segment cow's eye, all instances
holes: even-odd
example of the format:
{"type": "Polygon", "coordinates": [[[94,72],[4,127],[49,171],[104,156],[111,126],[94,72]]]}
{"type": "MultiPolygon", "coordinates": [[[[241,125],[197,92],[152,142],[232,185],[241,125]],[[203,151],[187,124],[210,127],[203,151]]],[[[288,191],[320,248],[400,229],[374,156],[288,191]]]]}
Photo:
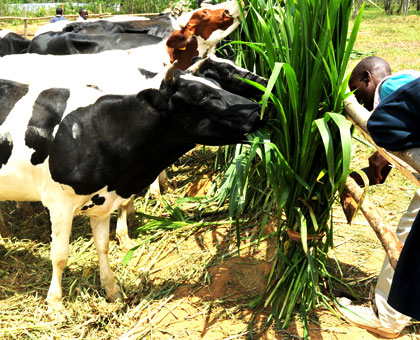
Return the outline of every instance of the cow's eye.
{"type": "Polygon", "coordinates": [[[197,92],[195,95],[195,96],[198,101],[202,101],[206,99],[207,98],[207,94],[204,92],[197,92]]]}

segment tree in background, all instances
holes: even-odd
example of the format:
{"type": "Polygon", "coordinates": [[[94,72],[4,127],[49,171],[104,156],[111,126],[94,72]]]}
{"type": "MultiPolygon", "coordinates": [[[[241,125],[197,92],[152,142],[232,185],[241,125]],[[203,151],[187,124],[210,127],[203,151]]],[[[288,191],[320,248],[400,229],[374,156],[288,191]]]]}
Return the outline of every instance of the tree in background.
{"type": "MultiPolygon", "coordinates": [[[[396,12],[398,14],[404,13],[402,14],[407,15],[409,7],[410,7],[410,0],[395,0],[398,4],[398,8],[396,12]]],[[[386,13],[389,14],[393,14],[393,7],[392,0],[384,0],[384,8],[386,13]]],[[[413,0],[413,4],[417,3],[417,10],[420,10],[420,0],[413,0]]]]}

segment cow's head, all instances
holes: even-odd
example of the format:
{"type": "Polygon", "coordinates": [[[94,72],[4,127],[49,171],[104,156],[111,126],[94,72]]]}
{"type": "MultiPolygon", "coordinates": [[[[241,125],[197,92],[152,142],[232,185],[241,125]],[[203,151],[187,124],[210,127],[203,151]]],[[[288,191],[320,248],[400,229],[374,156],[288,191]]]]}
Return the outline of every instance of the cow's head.
{"type": "Polygon", "coordinates": [[[204,9],[194,12],[189,21],[184,29],[185,35],[195,35],[200,37],[206,40],[211,36],[214,31],[220,30],[224,31],[234,23],[234,18],[227,9],[219,9],[215,10],[207,9],[204,9]]]}
{"type": "Polygon", "coordinates": [[[239,8],[236,1],[232,1],[213,6],[210,8],[197,10],[193,12],[185,24],[179,24],[183,27],[181,29],[173,32],[168,38],[166,43],[171,63],[178,60],[177,68],[184,70],[191,66],[192,62],[192,57],[205,55],[214,49],[219,41],[231,33],[239,24],[239,8]]]}
{"type": "Polygon", "coordinates": [[[192,58],[199,56],[198,47],[198,42],[196,37],[192,35],[188,35],[184,34],[181,30],[177,30],[172,33],[168,39],[166,44],[171,63],[177,62],[177,69],[185,70],[192,65],[192,58]]]}
{"type": "Polygon", "coordinates": [[[230,60],[219,58],[212,54],[208,58],[202,59],[195,59],[196,62],[187,70],[195,75],[212,79],[219,83],[222,88],[228,91],[247,98],[258,100],[262,97],[262,91],[254,86],[247,83],[239,78],[243,78],[257,83],[265,87],[267,86],[267,80],[247,70],[236,65],[230,60]]]}
{"type": "Polygon", "coordinates": [[[167,111],[176,140],[181,138],[183,143],[194,143],[208,145],[223,145],[244,142],[244,135],[254,131],[261,125],[260,116],[260,105],[250,100],[224,90],[216,83],[203,77],[196,77],[188,73],[177,70],[173,73],[169,72],[162,84],[160,90],[152,89],[141,91],[138,95],[139,100],[145,101],[147,105],[152,106],[156,109],[167,111]]]}

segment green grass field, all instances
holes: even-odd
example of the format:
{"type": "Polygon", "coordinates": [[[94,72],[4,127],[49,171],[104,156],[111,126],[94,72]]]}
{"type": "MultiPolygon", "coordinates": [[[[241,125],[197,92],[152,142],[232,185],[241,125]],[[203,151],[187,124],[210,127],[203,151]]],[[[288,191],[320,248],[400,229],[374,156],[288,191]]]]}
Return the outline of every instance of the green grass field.
{"type": "MultiPolygon", "coordinates": [[[[406,69],[420,69],[420,41],[419,36],[420,14],[411,8],[409,12],[408,16],[386,15],[383,11],[373,7],[367,7],[364,12],[363,17],[355,47],[356,51],[362,54],[372,54],[381,57],[389,62],[394,72],[406,69]]],[[[355,59],[348,65],[350,69],[361,59],[355,59]]]]}

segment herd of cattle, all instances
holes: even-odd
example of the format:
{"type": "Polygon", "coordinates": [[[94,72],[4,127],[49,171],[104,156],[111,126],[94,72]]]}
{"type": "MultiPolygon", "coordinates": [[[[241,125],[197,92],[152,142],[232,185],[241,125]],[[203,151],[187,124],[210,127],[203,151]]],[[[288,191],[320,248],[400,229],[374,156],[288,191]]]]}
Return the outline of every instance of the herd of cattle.
{"type": "MultiPolygon", "coordinates": [[[[231,33],[239,24],[240,8],[235,0],[203,9],[198,9],[176,18],[167,13],[152,19],[119,21],[105,20],[60,24],[60,31],[55,31],[58,26],[46,28],[30,42],[11,32],[0,33],[0,154],[0,200],[40,201],[49,209],[52,232],[51,253],[53,272],[47,299],[50,306],[61,308],[62,293],[61,278],[68,259],[69,239],[73,217],[80,212],[89,216],[99,260],[101,283],[109,299],[121,298],[121,294],[108,260],[109,226],[111,212],[128,205],[129,199],[152,183],[159,173],[196,145],[222,145],[240,143],[245,140],[244,135],[261,127],[259,98],[262,92],[239,78],[244,78],[266,86],[266,80],[226,60],[218,58],[212,53],[219,41],[231,33]]],[[[120,226],[120,237],[127,237],[126,226],[120,226]]]]}

